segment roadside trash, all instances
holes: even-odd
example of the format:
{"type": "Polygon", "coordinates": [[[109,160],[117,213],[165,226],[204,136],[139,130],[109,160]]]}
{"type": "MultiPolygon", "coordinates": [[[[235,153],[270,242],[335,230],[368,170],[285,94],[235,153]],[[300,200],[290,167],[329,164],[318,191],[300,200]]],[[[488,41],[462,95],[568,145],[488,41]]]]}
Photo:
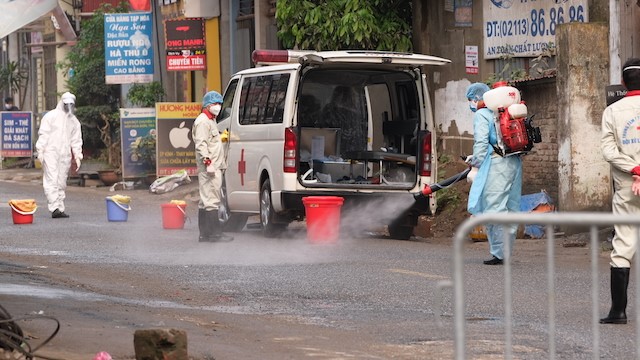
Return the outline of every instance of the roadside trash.
{"type": "MultiPolygon", "coordinates": [[[[531,194],[521,196],[520,209],[523,212],[532,213],[530,212],[539,213],[554,212],[555,210],[552,200],[545,190],[540,191],[542,192],[531,194]]],[[[543,225],[529,224],[525,224],[524,234],[532,238],[542,238],[545,234],[545,228],[543,225]]]]}
{"type": "Polygon", "coordinates": [[[123,181],[115,183],[111,186],[109,191],[112,192],[118,190],[133,190],[134,188],[134,181],[123,181]]]}
{"type": "Polygon", "coordinates": [[[100,352],[95,355],[92,360],[113,360],[109,353],[103,351],[101,352],[100,352]]]}
{"type": "MultiPolygon", "coordinates": [[[[485,227],[482,223],[473,228],[469,234],[471,241],[476,242],[488,241],[488,239],[485,227]]],[[[473,215],[470,216],[473,217],[473,215]]]]}
{"type": "Polygon", "coordinates": [[[192,181],[188,175],[186,170],[182,169],[171,175],[158,178],[150,185],[149,191],[153,193],[160,194],[166,193],[171,191],[178,187],[178,186],[190,183],[192,181]]]}

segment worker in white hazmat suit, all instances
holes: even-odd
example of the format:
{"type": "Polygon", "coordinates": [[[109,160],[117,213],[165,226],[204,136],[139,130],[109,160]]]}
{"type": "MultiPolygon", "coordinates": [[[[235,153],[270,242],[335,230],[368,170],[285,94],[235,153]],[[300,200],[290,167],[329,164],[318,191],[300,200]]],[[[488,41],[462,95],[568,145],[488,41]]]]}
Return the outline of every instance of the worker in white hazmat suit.
{"type": "MultiPolygon", "coordinates": [[[[488,85],[481,83],[474,83],[468,87],[466,95],[470,108],[474,112],[473,123],[474,138],[473,155],[468,158],[467,162],[478,170],[477,174],[473,180],[468,199],[468,211],[473,215],[478,215],[484,213],[496,213],[519,212],[522,184],[522,165],[520,157],[516,155],[504,157],[495,152],[494,147],[497,143],[497,133],[495,127],[494,113],[484,105],[483,94],[489,90],[488,85]]],[[[507,225],[485,224],[492,258],[483,262],[486,265],[502,265],[505,256],[504,243],[506,231],[510,251],[513,249],[518,225],[513,224],[507,225]]]]}
{"type": "MultiPolygon", "coordinates": [[[[640,58],[633,58],[626,61],[622,70],[623,83],[628,91],[625,97],[610,105],[604,110],[602,117],[602,136],[601,149],[605,160],[610,163],[614,189],[612,200],[612,213],[617,214],[624,214],[640,216],[640,58]]],[[[626,324],[627,291],[630,273],[630,268],[633,257],[637,255],[637,229],[630,225],[614,225],[615,234],[612,240],[612,249],[610,257],[610,286],[612,305],[608,315],[599,322],[605,324],[626,324]]]]}
{"type": "Polygon", "coordinates": [[[198,206],[199,242],[227,242],[232,241],[233,237],[227,235],[222,232],[222,225],[220,221],[218,212],[220,203],[223,172],[227,166],[222,137],[218,129],[216,119],[221,110],[223,99],[217,91],[210,91],[204,95],[202,103],[202,111],[195,120],[192,129],[192,134],[195,145],[195,150],[199,187],[200,200],[198,206]]]}
{"type": "Polygon", "coordinates": [[[69,218],[65,211],[65,190],[73,153],[78,170],[83,158],[81,124],[74,114],[76,96],[66,91],[62,96],[56,108],[50,111],[42,118],[38,133],[38,139],[36,143],[37,158],[41,161],[43,172],[43,187],[48,203],[48,209],[52,214],[52,218],[69,218]]]}

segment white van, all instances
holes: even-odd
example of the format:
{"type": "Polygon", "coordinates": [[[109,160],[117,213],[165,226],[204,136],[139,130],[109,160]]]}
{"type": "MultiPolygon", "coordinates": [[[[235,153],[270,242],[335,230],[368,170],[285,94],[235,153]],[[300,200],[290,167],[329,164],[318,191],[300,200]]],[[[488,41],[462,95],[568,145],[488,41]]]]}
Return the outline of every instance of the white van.
{"type": "MultiPolygon", "coordinates": [[[[409,239],[420,215],[434,212],[436,205],[434,196],[422,203],[417,203],[411,195],[436,180],[436,134],[426,79],[421,66],[449,64],[450,60],[418,54],[366,51],[307,52],[280,50],[256,50],[253,54],[254,63],[262,66],[237,72],[231,79],[224,93],[224,103],[219,120],[219,130],[229,130],[228,167],[225,173],[225,188],[221,213],[227,231],[241,231],[250,215],[259,213],[264,234],[269,237],[276,236],[284,230],[290,222],[304,219],[305,211],[302,198],[309,196],[338,196],[344,198],[343,214],[355,214],[375,226],[385,223],[392,238],[409,239]]],[[[356,227],[366,227],[365,221],[356,227]]]]}

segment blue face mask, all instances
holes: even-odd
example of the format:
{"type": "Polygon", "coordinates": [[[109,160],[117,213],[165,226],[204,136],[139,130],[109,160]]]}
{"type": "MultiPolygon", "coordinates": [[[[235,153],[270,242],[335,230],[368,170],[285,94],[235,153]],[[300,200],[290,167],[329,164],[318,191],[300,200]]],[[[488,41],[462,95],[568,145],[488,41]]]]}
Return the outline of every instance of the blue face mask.
{"type": "Polygon", "coordinates": [[[477,101],[471,100],[469,100],[469,107],[471,111],[475,113],[477,110],[477,101]]]}

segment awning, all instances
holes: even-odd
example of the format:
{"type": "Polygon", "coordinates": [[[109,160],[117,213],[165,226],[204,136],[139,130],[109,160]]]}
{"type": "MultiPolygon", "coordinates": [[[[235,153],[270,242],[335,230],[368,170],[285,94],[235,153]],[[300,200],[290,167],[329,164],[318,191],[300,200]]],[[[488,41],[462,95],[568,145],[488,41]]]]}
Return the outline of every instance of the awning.
{"type": "Polygon", "coordinates": [[[18,0],[14,1],[0,1],[0,38],[3,38],[30,23],[48,14],[58,6],[58,0],[18,0]]]}
{"type": "Polygon", "coordinates": [[[75,42],[76,38],[76,33],[67,16],[63,9],[58,5],[53,10],[52,14],[55,19],[54,26],[56,30],[60,31],[64,38],[68,42],[75,42]]]}

